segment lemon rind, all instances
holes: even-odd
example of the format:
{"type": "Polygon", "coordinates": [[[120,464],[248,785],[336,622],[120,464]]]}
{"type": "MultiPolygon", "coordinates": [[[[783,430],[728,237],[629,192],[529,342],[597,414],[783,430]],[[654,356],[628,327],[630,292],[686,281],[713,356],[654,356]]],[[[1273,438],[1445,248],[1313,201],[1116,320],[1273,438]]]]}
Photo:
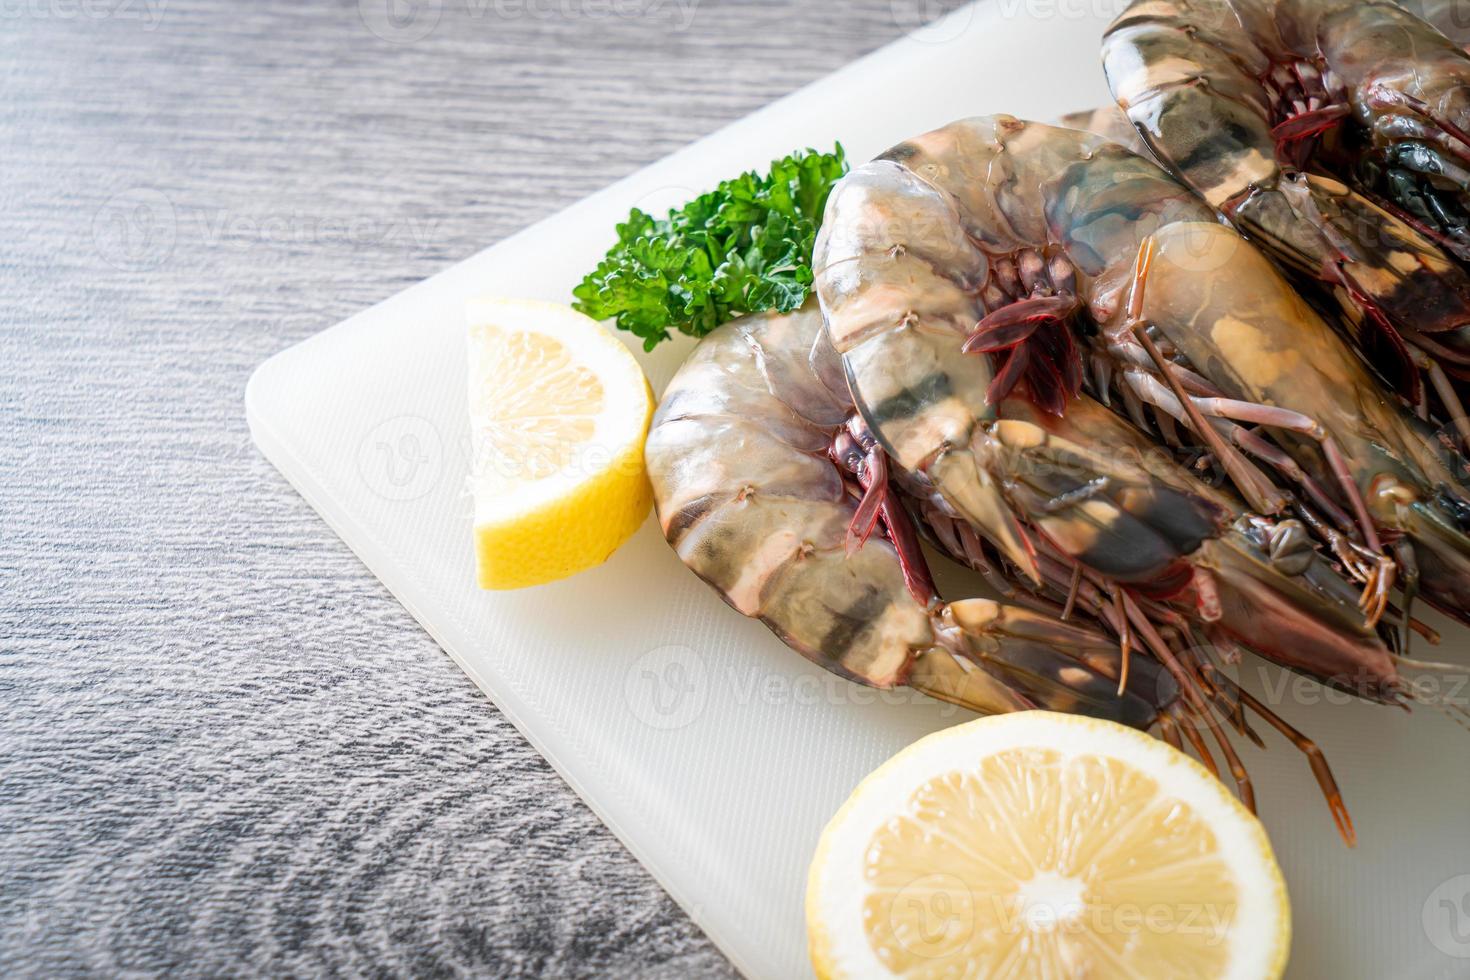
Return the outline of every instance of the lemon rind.
{"type": "Polygon", "coordinates": [[[971,768],[982,758],[1011,748],[1038,747],[1053,749],[1067,756],[1090,755],[1117,758],[1154,777],[1164,790],[1208,816],[1207,822],[1220,840],[1222,853],[1241,855],[1228,863],[1242,888],[1227,980],[1257,980],[1282,976],[1289,956],[1291,925],[1287,889],[1263,825],[1199,762],[1146,734],[1111,722],[1050,712],[1033,711],[983,718],[929,735],[900,752],[864,779],[824,829],[809,871],[806,895],[809,954],[818,978],[882,976],[888,972],[869,945],[861,927],[862,851],[876,829],[919,785],[942,773],[971,768]],[[847,930],[845,936],[832,930],[832,924],[847,930]]]}

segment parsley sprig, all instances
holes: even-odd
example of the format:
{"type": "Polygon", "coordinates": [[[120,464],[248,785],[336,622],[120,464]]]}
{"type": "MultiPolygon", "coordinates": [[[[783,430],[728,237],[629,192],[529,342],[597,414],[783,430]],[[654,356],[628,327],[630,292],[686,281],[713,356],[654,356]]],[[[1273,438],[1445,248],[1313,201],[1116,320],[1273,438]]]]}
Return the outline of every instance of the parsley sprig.
{"type": "Polygon", "coordinates": [[[669,337],[671,328],[698,338],[737,316],[768,310],[791,312],[806,300],[813,282],[811,260],[815,237],[830,190],[847,169],[843,148],[838,143],[832,153],[798,152],[772,163],[768,174],[744,173],[658,220],[635,208],[617,230],[619,239],[596,268],[574,290],[574,307],[598,320],[615,318],[617,326],[642,338],[647,351],[669,337]]]}

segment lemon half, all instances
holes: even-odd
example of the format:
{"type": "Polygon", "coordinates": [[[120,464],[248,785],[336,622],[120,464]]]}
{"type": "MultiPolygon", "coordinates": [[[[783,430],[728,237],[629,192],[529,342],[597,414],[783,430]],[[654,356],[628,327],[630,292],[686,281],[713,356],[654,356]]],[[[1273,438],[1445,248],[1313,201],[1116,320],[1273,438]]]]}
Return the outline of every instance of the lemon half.
{"type": "Polygon", "coordinates": [[[648,382],[632,353],[598,323],[564,305],[509,299],[478,299],[468,304],[470,412],[473,455],[474,531],[479,585],[487,589],[513,589],[557,580],[604,562],[644,521],[653,503],[642,451],[655,404],[648,382]]]}
{"type": "Polygon", "coordinates": [[[810,870],[806,904],[811,957],[819,977],[1118,977],[1276,978],[1284,971],[1290,943],[1290,913],[1285,885],[1261,823],[1197,762],[1152,737],[1110,722],[1044,712],[1027,712],[981,719],[926,737],[896,756],[864,781],[825,829],[810,870]]]}

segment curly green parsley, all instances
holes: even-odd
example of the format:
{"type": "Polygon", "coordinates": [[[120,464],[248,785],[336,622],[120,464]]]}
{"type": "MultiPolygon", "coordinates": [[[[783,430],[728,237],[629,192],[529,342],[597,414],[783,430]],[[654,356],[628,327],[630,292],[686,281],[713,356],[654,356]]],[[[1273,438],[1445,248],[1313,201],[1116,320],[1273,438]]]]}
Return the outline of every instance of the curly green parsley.
{"type": "Polygon", "coordinates": [[[646,351],[669,338],[672,329],[700,338],[724,322],[746,314],[770,310],[789,312],[800,307],[810,293],[813,280],[811,261],[815,238],[830,189],[848,168],[839,143],[831,154],[807,150],[773,162],[765,177],[753,171],[727,181],[660,220],[635,208],[617,230],[619,239],[596,268],[574,290],[575,308],[598,320],[614,318],[617,326],[642,338],[646,351]]]}

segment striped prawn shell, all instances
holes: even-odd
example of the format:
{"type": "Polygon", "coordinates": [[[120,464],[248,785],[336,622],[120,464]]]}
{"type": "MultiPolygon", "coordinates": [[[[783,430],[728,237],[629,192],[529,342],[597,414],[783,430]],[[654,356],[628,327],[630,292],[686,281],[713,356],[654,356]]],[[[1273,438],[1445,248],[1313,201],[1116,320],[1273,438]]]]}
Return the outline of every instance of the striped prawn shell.
{"type": "Polygon", "coordinates": [[[923,474],[961,515],[1000,547],[1021,568],[1028,571],[1029,547],[990,464],[995,409],[986,399],[994,375],[987,358],[962,353],[963,340],[988,311],[986,297],[997,261],[1025,249],[1064,254],[1075,274],[1078,294],[1100,323],[1117,316],[1140,242],[1157,228],[1173,222],[1208,219],[1210,210],[1156,167],[1101,136],[995,116],[966,119],[905,142],[844,178],[831,194],[814,261],[817,288],[833,345],[842,356],[857,404],[869,427],[901,468],[923,474]]]}
{"type": "MultiPolygon", "coordinates": [[[[1274,130],[1279,115],[1273,99],[1308,99],[1282,108],[1296,113],[1312,107],[1303,87],[1311,88],[1322,102],[1343,100],[1380,148],[1404,136],[1404,127],[1423,127],[1418,113],[1386,108],[1379,95],[1387,89],[1425,104],[1430,117],[1470,127],[1470,56],[1428,24],[1384,0],[1135,0],[1105,32],[1102,48],[1105,73],[1114,97],[1157,160],[1291,270],[1339,289],[1344,272],[1354,283],[1337,294],[1351,320],[1362,321],[1365,302],[1399,328],[1445,335],[1470,364],[1470,337],[1457,336],[1470,320],[1470,278],[1443,247],[1408,220],[1355,186],[1349,175],[1299,171],[1283,159],[1274,130]]],[[[1408,395],[1417,399],[1417,380],[1407,378],[1408,395]]]]}
{"type": "Polygon", "coordinates": [[[669,385],[654,419],[646,451],[659,519],[666,538],[682,560],[742,614],[761,619],[787,643],[817,663],[844,676],[883,688],[903,682],[912,654],[936,644],[929,612],[908,593],[893,545],[876,535],[849,556],[844,542],[856,506],[827,450],[853,410],[837,359],[827,347],[818,311],[809,307],[787,316],[752,317],[726,324],[703,339],[669,385]]]}
{"type": "MultiPolygon", "coordinates": [[[[1251,248],[1233,231],[1219,227],[1210,208],[1160,169],[1104,138],[999,116],[964,120],[908,141],[846,177],[832,192],[815,256],[816,282],[832,343],[843,359],[858,409],[899,465],[933,485],[945,502],[1024,570],[1031,527],[1072,561],[1161,599],[1188,602],[1198,576],[1222,568],[1238,578],[1221,586],[1238,601],[1226,609],[1230,629],[1262,654],[1323,676],[1339,676],[1344,657],[1368,679],[1356,688],[1373,695],[1396,688],[1394,667],[1379,639],[1355,615],[1354,593],[1325,563],[1314,569],[1317,585],[1274,567],[1257,541],[1232,529],[1247,512],[1238,500],[1203,488],[1170,459],[1119,456],[1126,424],[1082,395],[1045,423],[1017,397],[993,406],[985,397],[993,372],[986,358],[962,353],[963,340],[981,316],[998,258],[1021,249],[1065,256],[1101,344],[1123,327],[1140,246],[1148,239],[1166,239],[1187,249],[1200,229],[1216,229],[1245,251],[1251,248]],[[1294,648],[1277,641],[1289,635],[1304,641],[1294,648]]],[[[1229,305],[1231,275],[1198,266],[1190,282],[1229,305]]],[[[1245,370],[1271,365],[1231,351],[1245,370]]],[[[1188,309],[1177,316],[1185,328],[1195,324],[1188,309]]]]}
{"type": "Polygon", "coordinates": [[[1091,715],[1146,729],[1173,703],[1178,688],[1152,664],[1135,664],[1125,692],[1118,693],[1117,644],[1091,629],[985,599],[920,603],[911,593],[894,546],[880,534],[849,550],[847,534],[857,503],[827,451],[854,410],[838,357],[828,341],[814,303],[790,316],[760,315],[726,324],[703,339],[669,385],[653,423],[645,451],[661,528],[679,557],[739,612],[761,620],[789,646],[835,674],[881,689],[903,684],[985,714],[1039,707],[1091,715]]]}

